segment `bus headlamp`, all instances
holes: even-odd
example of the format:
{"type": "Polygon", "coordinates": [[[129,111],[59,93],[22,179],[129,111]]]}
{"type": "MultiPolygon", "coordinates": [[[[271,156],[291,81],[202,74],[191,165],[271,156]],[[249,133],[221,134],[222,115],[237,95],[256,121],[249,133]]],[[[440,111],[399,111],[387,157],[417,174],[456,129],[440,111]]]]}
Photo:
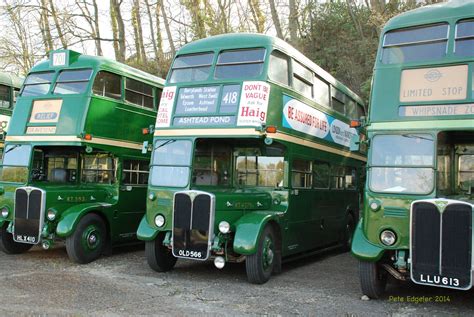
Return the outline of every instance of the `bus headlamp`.
{"type": "Polygon", "coordinates": [[[391,246],[395,244],[396,240],[396,235],[393,231],[389,230],[384,230],[380,235],[380,239],[383,244],[387,246],[391,246]]]}
{"type": "Polygon", "coordinates": [[[48,209],[47,214],[47,219],[50,221],[54,221],[56,218],[56,211],[53,209],[48,209]]]}
{"type": "Polygon", "coordinates": [[[159,214],[157,215],[156,215],[154,220],[155,224],[157,227],[161,227],[164,226],[165,222],[165,217],[163,215],[159,214]]]}
{"type": "Polygon", "coordinates": [[[148,198],[150,201],[154,201],[156,198],[155,194],[152,192],[150,194],[149,192],[148,198]]]}
{"type": "Polygon", "coordinates": [[[3,207],[1,210],[1,214],[3,218],[7,218],[9,214],[9,211],[7,207],[3,207]]]}
{"type": "Polygon", "coordinates": [[[230,225],[229,223],[225,221],[221,221],[219,224],[219,231],[224,234],[227,234],[230,230],[230,225]]]}
{"type": "Polygon", "coordinates": [[[369,203],[369,206],[371,210],[375,212],[380,210],[381,206],[381,203],[379,201],[375,200],[371,200],[369,203]]]}
{"type": "Polygon", "coordinates": [[[225,264],[225,259],[221,256],[217,256],[214,260],[214,264],[216,268],[220,269],[224,268],[225,264]]]}

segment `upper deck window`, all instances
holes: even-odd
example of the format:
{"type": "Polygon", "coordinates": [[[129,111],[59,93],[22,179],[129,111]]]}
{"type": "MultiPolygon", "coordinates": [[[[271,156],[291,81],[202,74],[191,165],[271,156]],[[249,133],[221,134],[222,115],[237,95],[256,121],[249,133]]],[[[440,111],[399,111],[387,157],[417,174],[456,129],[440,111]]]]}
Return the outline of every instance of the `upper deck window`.
{"type": "Polygon", "coordinates": [[[268,72],[269,79],[281,83],[285,85],[289,85],[289,73],[288,58],[285,54],[278,51],[273,51],[270,57],[268,72]]]}
{"type": "Polygon", "coordinates": [[[0,108],[10,108],[11,102],[11,88],[7,86],[4,85],[0,85],[0,108]]]}
{"type": "Polygon", "coordinates": [[[169,79],[170,83],[186,82],[193,81],[201,81],[206,80],[209,76],[210,70],[214,56],[214,53],[210,52],[208,53],[192,54],[177,56],[173,64],[171,74],[169,79]]]}
{"type": "Polygon", "coordinates": [[[54,74],[53,70],[48,72],[30,73],[25,80],[22,93],[22,96],[33,96],[44,95],[49,92],[50,87],[54,74]]]}
{"type": "Polygon", "coordinates": [[[459,22],[456,26],[455,52],[455,55],[460,56],[474,56],[474,20],[466,20],[459,22]]]}
{"type": "Polygon", "coordinates": [[[293,86],[296,90],[302,94],[307,97],[312,98],[313,92],[313,73],[307,68],[298,62],[294,60],[292,65],[293,69],[293,86]]]}
{"type": "Polygon", "coordinates": [[[343,93],[335,88],[333,88],[332,91],[332,108],[337,111],[343,114],[345,113],[344,93],[343,93]]]}
{"type": "Polygon", "coordinates": [[[154,108],[153,87],[149,85],[139,81],[127,78],[126,77],[126,82],[125,97],[126,101],[144,107],[152,109],[154,108]]]}
{"type": "Polygon", "coordinates": [[[321,79],[316,76],[314,76],[314,100],[320,104],[321,105],[329,108],[330,107],[329,102],[329,87],[328,83],[321,79]]]}
{"type": "Polygon", "coordinates": [[[217,79],[244,78],[254,78],[262,74],[265,55],[265,48],[259,48],[257,49],[249,49],[226,51],[221,52],[218,57],[217,64],[214,77],[217,79]]]}
{"type": "Polygon", "coordinates": [[[97,95],[117,99],[121,99],[121,76],[105,71],[100,71],[97,75],[94,82],[93,87],[93,93],[97,95]]]}
{"type": "Polygon", "coordinates": [[[65,70],[61,71],[56,82],[54,90],[54,94],[79,94],[85,92],[89,82],[92,73],[92,69],[79,69],[77,70],[65,70]]]}
{"type": "Polygon", "coordinates": [[[381,59],[383,64],[391,64],[433,60],[442,58],[446,55],[447,49],[449,25],[445,23],[420,27],[390,31],[385,34],[384,39],[381,59]]]}

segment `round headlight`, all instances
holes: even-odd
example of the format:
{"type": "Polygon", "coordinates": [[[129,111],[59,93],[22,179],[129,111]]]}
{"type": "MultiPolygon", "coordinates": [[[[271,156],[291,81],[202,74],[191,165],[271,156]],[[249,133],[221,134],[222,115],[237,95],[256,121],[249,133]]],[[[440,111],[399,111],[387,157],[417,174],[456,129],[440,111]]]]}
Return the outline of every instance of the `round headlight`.
{"type": "Polygon", "coordinates": [[[393,231],[389,230],[385,230],[381,233],[380,238],[381,241],[384,245],[391,246],[396,242],[396,235],[393,231]]]}
{"type": "Polygon", "coordinates": [[[216,268],[220,269],[224,268],[225,264],[225,259],[223,257],[219,256],[217,256],[214,260],[214,264],[216,267],[216,268]]]}
{"type": "Polygon", "coordinates": [[[219,224],[219,231],[224,234],[227,234],[230,230],[230,225],[229,223],[225,221],[221,221],[219,224]]]}
{"type": "Polygon", "coordinates": [[[3,218],[7,218],[9,214],[9,211],[7,207],[3,207],[1,210],[1,214],[3,218]]]}
{"type": "Polygon", "coordinates": [[[376,211],[380,210],[381,206],[381,205],[377,200],[373,200],[369,202],[369,206],[372,211],[376,211]]]}
{"type": "Polygon", "coordinates": [[[56,211],[52,209],[48,209],[47,214],[47,218],[50,222],[51,221],[55,220],[56,216],[56,211]]]}
{"type": "Polygon", "coordinates": [[[154,201],[156,197],[154,193],[152,191],[150,194],[149,192],[148,198],[150,201],[154,201]]]}
{"type": "Polygon", "coordinates": [[[165,223],[165,217],[163,215],[159,214],[157,216],[156,214],[155,221],[155,225],[158,227],[162,227],[165,223]]]}

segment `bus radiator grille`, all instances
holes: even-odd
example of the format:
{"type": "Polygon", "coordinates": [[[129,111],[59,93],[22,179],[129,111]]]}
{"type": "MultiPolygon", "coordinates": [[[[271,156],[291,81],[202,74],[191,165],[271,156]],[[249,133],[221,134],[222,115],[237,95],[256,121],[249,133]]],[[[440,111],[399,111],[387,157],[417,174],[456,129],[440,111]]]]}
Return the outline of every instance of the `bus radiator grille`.
{"type": "Polygon", "coordinates": [[[18,242],[37,244],[39,241],[39,237],[44,215],[43,207],[43,194],[41,190],[32,188],[17,188],[15,195],[15,204],[14,211],[15,215],[14,222],[14,240],[18,242]]]}
{"type": "Polygon", "coordinates": [[[416,283],[462,289],[470,288],[471,284],[472,213],[472,208],[469,204],[459,203],[450,203],[442,210],[438,209],[434,201],[421,201],[412,203],[411,218],[411,257],[412,261],[411,274],[412,278],[416,283]]]}

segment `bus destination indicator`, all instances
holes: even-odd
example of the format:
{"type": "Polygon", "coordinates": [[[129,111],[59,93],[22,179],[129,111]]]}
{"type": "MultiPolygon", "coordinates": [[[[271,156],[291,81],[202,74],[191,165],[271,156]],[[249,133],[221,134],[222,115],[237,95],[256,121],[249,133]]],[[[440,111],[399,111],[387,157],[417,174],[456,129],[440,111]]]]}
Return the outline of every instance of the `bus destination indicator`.
{"type": "Polygon", "coordinates": [[[181,115],[205,113],[214,113],[216,112],[218,96],[219,96],[219,86],[204,86],[206,87],[201,87],[181,88],[179,91],[178,99],[175,112],[175,115],[181,115]]]}
{"type": "Polygon", "coordinates": [[[447,105],[434,105],[412,106],[403,106],[399,107],[399,116],[404,117],[413,117],[446,116],[463,116],[474,115],[474,104],[451,104],[447,105]]]}
{"type": "Polygon", "coordinates": [[[232,115],[226,115],[222,116],[194,116],[178,117],[174,117],[173,126],[224,126],[235,125],[236,121],[236,117],[232,115]]]}
{"type": "Polygon", "coordinates": [[[460,66],[441,67],[433,68],[413,69],[403,70],[401,75],[400,102],[415,102],[426,101],[449,100],[461,100],[466,99],[467,93],[468,65],[458,65],[460,66]]]}

